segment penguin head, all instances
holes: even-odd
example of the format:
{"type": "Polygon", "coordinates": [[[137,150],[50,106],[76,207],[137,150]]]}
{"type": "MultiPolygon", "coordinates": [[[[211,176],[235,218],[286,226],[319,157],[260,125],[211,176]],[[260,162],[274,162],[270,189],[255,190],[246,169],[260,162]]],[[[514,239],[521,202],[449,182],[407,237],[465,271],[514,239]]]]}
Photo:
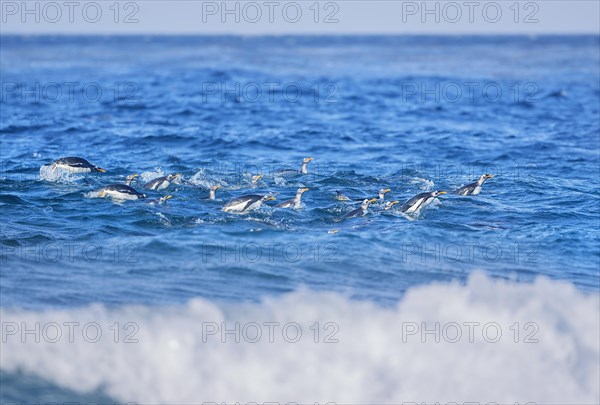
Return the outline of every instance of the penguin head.
{"type": "Polygon", "coordinates": [[[178,173],[174,173],[176,174],[171,174],[167,176],[167,181],[171,182],[172,181],[177,179],[177,180],[182,178],[182,174],[178,173]]]}
{"type": "Polygon", "coordinates": [[[392,208],[392,207],[400,202],[401,201],[395,200],[397,201],[390,201],[386,202],[384,206],[384,210],[388,210],[392,208]]]}
{"type": "Polygon", "coordinates": [[[386,194],[392,190],[390,188],[386,188],[384,189],[380,189],[379,192],[379,198],[382,199],[384,198],[385,194],[386,194]]]}
{"type": "Polygon", "coordinates": [[[364,199],[361,204],[361,209],[365,210],[366,209],[367,209],[369,205],[378,200],[375,198],[371,198],[373,199],[364,199]]]}

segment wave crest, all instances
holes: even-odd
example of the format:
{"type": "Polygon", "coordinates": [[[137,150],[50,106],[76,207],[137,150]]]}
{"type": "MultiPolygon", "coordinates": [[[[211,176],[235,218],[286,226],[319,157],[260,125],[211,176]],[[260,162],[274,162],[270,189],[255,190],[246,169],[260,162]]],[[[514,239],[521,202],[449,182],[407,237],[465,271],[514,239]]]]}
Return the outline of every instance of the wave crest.
{"type": "MultiPolygon", "coordinates": [[[[541,278],[530,284],[517,284],[476,274],[464,285],[457,283],[433,284],[411,288],[395,307],[383,308],[369,302],[356,301],[336,293],[317,293],[304,290],[254,303],[215,304],[204,299],[194,299],[183,307],[158,307],[130,306],[111,308],[99,305],[83,308],[41,312],[4,308],[1,312],[3,324],[40,324],[72,322],[95,322],[102,328],[102,339],[95,343],[85,342],[77,333],[72,344],[64,337],[57,343],[21,341],[19,334],[3,336],[2,371],[21,371],[39,376],[67,388],[80,391],[103,389],[114,398],[141,403],[259,402],[296,402],[379,403],[471,401],[506,403],[534,401],[538,403],[599,403],[599,296],[584,294],[569,284],[541,278]],[[302,336],[296,343],[283,337],[284,326],[293,323],[300,325],[302,336]],[[269,322],[279,323],[271,342],[265,325],[269,322]],[[111,326],[117,322],[121,327],[120,341],[116,344],[111,326]],[[136,325],[135,342],[126,343],[122,341],[133,330],[131,325],[136,325]],[[465,324],[478,322],[471,342],[465,324]],[[485,325],[496,323],[502,332],[498,341],[496,326],[483,335],[485,325]],[[454,323],[462,328],[462,337],[455,342],[454,323]],[[262,328],[261,340],[250,342],[257,336],[255,324],[262,328]],[[441,336],[436,343],[436,322],[441,336]],[[236,341],[235,323],[240,325],[236,341]],[[223,337],[224,328],[231,332],[223,337]],[[422,331],[413,334],[415,326],[422,331]]],[[[287,338],[297,336],[289,330],[287,338]]]]}

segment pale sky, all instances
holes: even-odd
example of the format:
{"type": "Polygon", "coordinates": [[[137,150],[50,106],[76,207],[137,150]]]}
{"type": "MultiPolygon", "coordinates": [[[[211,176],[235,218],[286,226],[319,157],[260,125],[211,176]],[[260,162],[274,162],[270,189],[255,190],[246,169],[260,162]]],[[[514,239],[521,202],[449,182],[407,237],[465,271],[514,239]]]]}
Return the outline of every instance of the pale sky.
{"type": "Polygon", "coordinates": [[[120,1],[110,0],[82,1],[78,0],[34,1],[0,0],[1,33],[32,34],[54,33],[59,34],[330,34],[582,34],[600,34],[600,0],[552,0],[530,1],[503,0],[489,1],[449,1],[343,0],[329,1],[301,0],[292,1],[270,0],[247,1],[149,0],[120,1]]]}

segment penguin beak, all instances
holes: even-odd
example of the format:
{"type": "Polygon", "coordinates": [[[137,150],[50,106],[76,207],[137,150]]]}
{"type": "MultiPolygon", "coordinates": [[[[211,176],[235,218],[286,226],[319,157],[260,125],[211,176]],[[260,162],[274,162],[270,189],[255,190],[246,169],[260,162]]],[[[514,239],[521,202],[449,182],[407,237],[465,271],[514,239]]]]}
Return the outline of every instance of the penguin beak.
{"type": "Polygon", "coordinates": [[[309,188],[303,188],[299,190],[304,193],[305,192],[309,190],[309,188]]]}
{"type": "Polygon", "coordinates": [[[395,200],[397,201],[392,201],[388,204],[391,206],[392,206],[399,203],[401,201],[395,200]]]}
{"type": "Polygon", "coordinates": [[[313,158],[311,157],[309,157],[305,159],[307,163],[308,162],[309,162],[313,160],[313,158]]]}
{"type": "Polygon", "coordinates": [[[266,201],[275,200],[276,200],[276,197],[272,196],[267,196],[266,201]]]}
{"type": "Polygon", "coordinates": [[[212,188],[215,190],[216,190],[222,187],[220,186],[222,185],[217,185],[212,188]]]}
{"type": "Polygon", "coordinates": [[[372,203],[377,201],[377,198],[373,198],[367,201],[370,203],[372,203]]]}
{"type": "Polygon", "coordinates": [[[438,195],[448,194],[446,193],[448,192],[443,191],[439,192],[438,195]]]}
{"type": "Polygon", "coordinates": [[[168,195],[164,197],[165,202],[166,201],[172,198],[172,195],[168,195]]]}
{"type": "Polygon", "coordinates": [[[387,189],[383,189],[382,191],[384,194],[389,192],[392,190],[388,188],[387,189]]]}
{"type": "Polygon", "coordinates": [[[95,167],[96,171],[104,173],[105,171],[106,173],[106,170],[102,168],[98,167],[95,167]]]}
{"type": "Polygon", "coordinates": [[[486,178],[492,178],[495,176],[492,174],[488,174],[487,173],[486,178]]]}

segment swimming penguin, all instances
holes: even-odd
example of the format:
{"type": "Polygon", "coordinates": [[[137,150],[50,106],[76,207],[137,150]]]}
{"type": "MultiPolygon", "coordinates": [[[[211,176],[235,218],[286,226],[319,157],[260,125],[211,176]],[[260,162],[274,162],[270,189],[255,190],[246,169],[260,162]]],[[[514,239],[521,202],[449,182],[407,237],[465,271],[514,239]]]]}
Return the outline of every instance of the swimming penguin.
{"type": "Polygon", "coordinates": [[[153,199],[149,201],[148,200],[148,204],[153,205],[163,204],[167,201],[173,197],[170,195],[166,195],[166,196],[158,198],[159,199],[153,199]]]}
{"type": "Polygon", "coordinates": [[[276,205],[277,208],[292,208],[296,209],[300,208],[301,202],[301,198],[303,193],[309,190],[308,188],[299,188],[294,198],[283,202],[279,204],[276,205]]]}
{"type": "Polygon", "coordinates": [[[258,182],[263,176],[262,174],[260,174],[252,176],[251,181],[251,185],[255,188],[258,182]]]}
{"type": "MultiPolygon", "coordinates": [[[[375,202],[381,203],[384,201],[385,197],[386,194],[392,190],[389,188],[385,188],[387,189],[380,189],[378,195],[375,199],[378,200],[375,202]]],[[[355,199],[355,201],[361,201],[364,199],[358,198],[360,199],[355,199]]]]}
{"type": "Polygon", "coordinates": [[[136,173],[131,175],[127,176],[125,184],[112,184],[102,188],[98,192],[98,197],[110,197],[114,199],[121,200],[130,200],[145,199],[146,195],[138,192],[133,188],[130,185],[134,178],[138,176],[136,173]]]}
{"type": "Polygon", "coordinates": [[[463,186],[454,191],[455,193],[463,196],[474,195],[479,195],[482,186],[486,180],[495,177],[491,174],[482,174],[478,180],[472,183],[463,186]]]}
{"type": "Polygon", "coordinates": [[[226,212],[234,212],[243,213],[257,209],[261,206],[263,202],[277,199],[273,196],[269,195],[256,195],[252,194],[250,195],[245,195],[235,198],[231,200],[224,206],[222,210],[226,212]]]}
{"type": "Polygon", "coordinates": [[[300,173],[301,174],[308,174],[307,167],[308,163],[310,163],[313,159],[312,157],[308,157],[303,159],[300,171],[299,173],[297,170],[291,169],[285,169],[277,171],[278,176],[279,175],[292,175],[300,173]]]}
{"type": "Polygon", "coordinates": [[[361,204],[359,208],[354,210],[350,212],[345,215],[345,218],[349,218],[358,216],[362,216],[366,215],[369,205],[378,200],[375,198],[371,198],[373,199],[364,199],[361,204]]]}
{"type": "Polygon", "coordinates": [[[106,172],[106,170],[92,164],[85,159],[77,157],[64,157],[56,160],[52,163],[52,170],[61,169],[66,170],[72,173],[79,173],[100,172],[106,172]]]}
{"type": "Polygon", "coordinates": [[[380,189],[379,191],[378,198],[378,202],[380,202],[380,203],[384,201],[385,197],[386,194],[392,190],[390,188],[386,188],[384,189],[380,189]]]}
{"type": "Polygon", "coordinates": [[[447,193],[444,191],[434,191],[432,192],[427,192],[421,193],[415,196],[410,199],[401,207],[401,211],[405,213],[418,213],[423,208],[431,203],[437,196],[442,195],[447,193]]]}
{"type": "Polygon", "coordinates": [[[171,182],[175,180],[181,179],[182,175],[178,173],[176,174],[171,174],[167,176],[158,177],[146,183],[143,187],[155,190],[161,190],[166,188],[170,186],[171,182]]]}
{"type": "Polygon", "coordinates": [[[301,174],[308,174],[307,167],[308,163],[309,163],[314,159],[311,157],[306,157],[308,158],[304,158],[301,167],[301,174]]]}
{"type": "Polygon", "coordinates": [[[335,198],[339,201],[349,201],[352,200],[348,197],[342,192],[338,190],[336,190],[336,196],[335,198]]]}
{"type": "Polygon", "coordinates": [[[395,205],[399,203],[401,201],[395,200],[397,201],[389,201],[385,202],[383,209],[385,211],[390,210],[395,205]]]}
{"type": "Polygon", "coordinates": [[[206,198],[210,200],[215,200],[216,196],[216,190],[222,187],[219,185],[214,185],[216,186],[212,186],[209,190],[209,196],[206,198]]]}

